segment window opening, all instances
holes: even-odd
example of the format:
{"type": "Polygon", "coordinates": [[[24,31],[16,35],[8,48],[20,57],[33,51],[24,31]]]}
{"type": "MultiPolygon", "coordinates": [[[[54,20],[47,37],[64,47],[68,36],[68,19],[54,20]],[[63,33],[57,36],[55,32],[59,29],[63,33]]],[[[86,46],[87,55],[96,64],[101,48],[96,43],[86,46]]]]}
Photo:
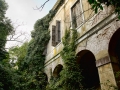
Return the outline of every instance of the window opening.
{"type": "Polygon", "coordinates": [[[75,28],[76,28],[83,23],[83,18],[81,14],[82,12],[82,10],[80,6],[80,0],[78,0],[73,6],[71,9],[72,19],[72,27],[75,28]]]}

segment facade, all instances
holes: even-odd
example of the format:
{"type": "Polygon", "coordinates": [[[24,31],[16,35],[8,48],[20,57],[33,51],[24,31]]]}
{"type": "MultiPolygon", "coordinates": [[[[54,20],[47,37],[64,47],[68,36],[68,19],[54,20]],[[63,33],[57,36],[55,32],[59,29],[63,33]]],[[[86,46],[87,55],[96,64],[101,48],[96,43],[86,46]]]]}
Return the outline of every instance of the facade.
{"type": "MultiPolygon", "coordinates": [[[[117,18],[117,15],[113,13],[114,9],[112,6],[107,7],[103,5],[104,9],[96,14],[94,14],[94,11],[92,11],[90,6],[87,1],[88,0],[64,0],[64,2],[60,7],[55,15],[49,25],[50,35],[51,37],[47,46],[47,53],[45,63],[45,68],[44,70],[48,77],[48,81],[50,80],[51,76],[56,77],[60,72],[64,66],[64,63],[61,58],[60,53],[63,49],[62,38],[65,34],[65,30],[68,29],[76,28],[77,32],[79,33],[79,37],[76,42],[77,45],[76,54],[78,57],[76,61],[78,61],[76,62],[82,66],[80,67],[83,71],[83,76],[87,79],[83,81],[86,83],[86,87],[90,87],[95,86],[101,90],[102,89],[108,90],[106,85],[103,84],[106,83],[109,79],[109,85],[118,86],[116,82],[117,82],[115,75],[116,72],[119,71],[120,65],[120,37],[120,22],[117,18]],[[99,86],[99,83],[103,83],[101,84],[99,86]]],[[[54,6],[53,9],[54,11],[60,3],[61,1],[62,0],[58,0],[54,6]]]]}

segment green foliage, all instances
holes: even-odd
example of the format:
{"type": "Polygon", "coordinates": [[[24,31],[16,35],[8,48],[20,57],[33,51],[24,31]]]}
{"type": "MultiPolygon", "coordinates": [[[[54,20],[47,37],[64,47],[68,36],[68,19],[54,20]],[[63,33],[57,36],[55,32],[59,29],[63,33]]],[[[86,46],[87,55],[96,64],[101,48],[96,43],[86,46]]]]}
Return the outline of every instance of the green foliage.
{"type": "Polygon", "coordinates": [[[27,52],[28,44],[30,43],[26,42],[25,43],[24,42],[22,46],[16,46],[9,49],[10,60],[12,61],[10,61],[13,66],[18,66],[20,70],[21,65],[22,67],[22,62],[23,62],[27,52]]]}
{"type": "Polygon", "coordinates": [[[6,0],[0,0],[0,21],[3,21],[3,19],[5,16],[6,11],[8,7],[8,6],[5,1],[6,0]]]}
{"type": "Polygon", "coordinates": [[[51,79],[51,84],[49,86],[50,90],[83,90],[83,88],[81,82],[82,78],[83,78],[81,74],[81,70],[80,70],[78,65],[76,61],[76,57],[75,53],[76,47],[75,41],[77,38],[77,31],[75,30],[66,30],[66,32],[64,38],[62,39],[64,47],[61,53],[62,58],[64,63],[64,67],[62,71],[60,73],[60,77],[56,79],[54,77],[52,81],[51,79]]]}
{"type": "Polygon", "coordinates": [[[0,49],[1,50],[0,53],[0,61],[1,63],[4,59],[8,59],[8,55],[9,56],[7,51],[3,49],[0,49]]]}
{"type": "Polygon", "coordinates": [[[49,25],[49,23],[52,19],[61,5],[62,5],[64,0],[61,0],[59,4],[54,11],[52,10],[50,10],[49,14],[46,15],[46,16],[41,19],[37,20],[34,26],[34,31],[31,32],[31,35],[32,39],[28,46],[27,54],[25,58],[24,62],[22,62],[23,64],[21,68],[21,72],[22,71],[26,72],[25,76],[26,76],[26,74],[30,76],[30,78],[26,77],[25,78],[28,80],[26,86],[27,89],[32,90],[45,90],[45,88],[47,84],[47,80],[46,76],[47,77],[44,73],[43,68],[44,67],[45,55],[43,55],[44,50],[45,50],[47,45],[50,38],[50,34],[48,33],[50,33],[48,29],[49,25]]]}
{"type": "Polygon", "coordinates": [[[13,27],[12,27],[10,19],[9,19],[5,17],[5,13],[7,9],[8,6],[7,5],[4,0],[0,0],[0,61],[7,58],[6,56],[8,55],[6,55],[7,53],[4,48],[6,41],[7,36],[8,36],[13,29],[13,27]]]}
{"type": "Polygon", "coordinates": [[[8,5],[5,3],[5,0],[0,0],[0,90],[12,90],[12,86],[13,88],[14,86],[13,80],[14,81],[12,77],[12,71],[10,70],[9,63],[9,59],[8,61],[9,55],[7,51],[6,51],[4,47],[5,47],[5,44],[7,40],[6,40],[8,35],[12,32],[13,28],[11,24],[11,23],[10,19],[6,18],[5,15],[8,5]]]}
{"type": "Polygon", "coordinates": [[[0,62],[0,73],[1,71],[0,76],[0,90],[16,90],[16,88],[18,85],[17,86],[18,82],[19,76],[18,78],[19,74],[17,73],[16,72],[13,68],[12,69],[9,63],[9,59],[5,59],[7,60],[2,60],[4,61],[0,62]]]}
{"type": "Polygon", "coordinates": [[[11,88],[13,85],[12,78],[12,74],[8,68],[7,70],[4,66],[0,64],[0,73],[1,71],[0,76],[0,90],[11,90],[11,88]]]}
{"type": "Polygon", "coordinates": [[[1,75],[0,73],[0,90],[45,90],[47,83],[47,77],[43,70],[45,58],[45,54],[44,56],[43,53],[46,48],[48,42],[50,38],[48,27],[49,27],[49,23],[54,16],[57,11],[61,5],[62,5],[64,0],[61,0],[59,4],[54,11],[52,9],[46,16],[41,19],[37,20],[34,26],[34,31],[31,32],[31,35],[32,39],[28,44],[27,42],[25,43],[20,47],[14,47],[9,50],[10,58],[9,56],[7,52],[6,52],[4,48],[6,41],[7,35],[11,34],[13,28],[11,25],[11,21],[5,17],[5,13],[8,7],[4,0],[0,0],[0,32],[1,30],[0,37],[0,60],[2,60],[0,63],[0,65],[3,64],[1,68],[0,66],[1,75]],[[15,66],[18,66],[18,69],[14,69],[15,66]],[[17,58],[17,62],[15,64],[14,62],[17,58]],[[5,75],[2,75],[3,74],[5,75]]]}
{"type": "MultiPolygon", "coordinates": [[[[49,25],[49,23],[54,16],[57,11],[58,10],[60,6],[59,5],[64,4],[60,2],[60,4],[56,7],[55,11],[51,10],[46,16],[41,19],[37,20],[34,26],[34,31],[31,32],[31,35],[32,39],[28,44],[27,42],[25,43],[20,47],[17,46],[12,48],[9,51],[10,57],[10,59],[8,54],[7,56],[7,53],[4,49],[0,54],[2,57],[0,57],[0,59],[2,59],[3,60],[1,64],[5,63],[4,64],[4,66],[8,66],[5,68],[6,69],[7,68],[7,71],[5,71],[6,72],[8,76],[5,76],[6,79],[4,79],[4,75],[3,77],[0,73],[1,79],[6,80],[7,80],[5,84],[5,82],[0,82],[0,89],[7,90],[44,90],[46,89],[47,81],[47,77],[43,70],[45,58],[45,54],[44,56],[43,53],[46,48],[48,42],[50,38],[50,33],[48,29],[49,25]],[[9,81],[10,79],[9,89],[3,88],[7,86],[7,81],[9,81]],[[19,67],[17,68],[19,69],[15,69],[15,66],[19,67]],[[15,64],[15,60],[17,59],[17,61],[15,64]],[[4,58],[3,58],[2,54],[3,56],[4,54],[4,58]],[[11,78],[11,79],[9,78],[10,76],[11,78]],[[6,60],[5,58],[6,56],[6,60]]],[[[0,47],[1,49],[5,47],[4,46],[6,42],[6,36],[10,34],[12,30],[12,26],[9,25],[10,21],[6,18],[3,19],[5,20],[1,20],[2,24],[0,22],[0,30],[4,30],[4,32],[1,32],[0,37],[0,47]],[[7,29],[6,27],[7,25],[7,29]]],[[[4,7],[5,11],[7,9],[7,5],[6,3],[6,8],[4,7]]],[[[3,16],[0,12],[0,16],[3,17],[4,17],[4,13],[3,16]]],[[[2,2],[1,5],[5,2],[2,0],[1,0],[2,2]]],[[[3,9],[2,8],[3,12],[2,10],[1,12],[5,13],[3,9]]],[[[4,72],[4,71],[4,69],[2,69],[3,71],[0,72],[4,72]]],[[[62,1],[64,0],[60,0],[62,1]]]]}
{"type": "Polygon", "coordinates": [[[49,14],[48,14],[44,17],[41,19],[37,20],[34,26],[34,31],[31,32],[31,35],[32,39],[29,44],[28,47],[27,51],[27,55],[25,57],[24,61],[21,63],[23,64],[20,69],[20,71],[24,72],[24,77],[26,78],[27,82],[28,83],[24,84],[26,88],[26,89],[23,90],[45,90],[45,88],[47,84],[47,77],[44,73],[43,68],[44,67],[45,55],[43,55],[44,50],[45,50],[47,45],[50,38],[50,33],[48,29],[49,25],[49,23],[52,19],[60,7],[64,2],[66,0],[61,0],[58,5],[54,11],[52,10],[50,10],[49,14]]]}
{"type": "Polygon", "coordinates": [[[45,90],[47,83],[47,77],[43,70],[45,58],[45,55],[43,55],[44,50],[45,50],[47,45],[50,38],[50,33],[48,29],[49,25],[49,23],[52,18],[55,14],[55,12],[51,10],[46,16],[41,19],[37,20],[34,26],[34,31],[31,32],[31,35],[32,39],[29,43],[27,48],[27,52],[25,57],[23,61],[20,61],[21,65],[20,63],[19,68],[20,72],[24,75],[22,75],[23,79],[23,83],[22,84],[24,88],[25,86],[24,90],[45,90]]]}
{"type": "Polygon", "coordinates": [[[99,9],[103,10],[103,8],[102,4],[104,4],[108,6],[111,5],[115,7],[115,11],[118,15],[119,20],[120,18],[120,1],[118,0],[88,0],[88,2],[92,5],[92,9],[96,10],[95,11],[96,14],[98,12],[98,8],[99,9]]]}

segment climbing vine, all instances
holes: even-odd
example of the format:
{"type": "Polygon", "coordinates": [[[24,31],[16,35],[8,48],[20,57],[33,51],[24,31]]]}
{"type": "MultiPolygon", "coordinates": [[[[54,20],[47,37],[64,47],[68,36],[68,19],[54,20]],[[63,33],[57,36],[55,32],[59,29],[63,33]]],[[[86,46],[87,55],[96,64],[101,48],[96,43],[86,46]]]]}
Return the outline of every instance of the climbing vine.
{"type": "Polygon", "coordinates": [[[43,55],[43,53],[45,49],[50,38],[49,30],[48,29],[50,20],[52,19],[51,14],[53,14],[51,11],[51,13],[44,17],[44,18],[37,20],[37,21],[34,26],[34,31],[31,33],[32,39],[28,46],[27,54],[23,63],[23,65],[20,69],[21,71],[24,70],[25,74],[26,75],[24,75],[27,80],[28,81],[24,80],[28,83],[23,85],[26,85],[23,87],[29,87],[27,88],[26,89],[26,90],[30,89],[31,90],[37,90],[42,89],[40,90],[45,90],[45,89],[47,82],[47,77],[43,71],[42,69],[43,65],[44,67],[45,55],[43,55]],[[28,75],[29,77],[26,76],[28,75]]]}
{"type": "Polygon", "coordinates": [[[47,83],[47,77],[45,73],[44,74],[43,66],[44,68],[45,55],[44,51],[45,51],[47,45],[50,38],[50,31],[48,30],[49,24],[49,23],[55,14],[55,12],[51,10],[46,16],[41,19],[37,20],[35,24],[34,25],[34,29],[31,33],[31,36],[32,38],[27,47],[27,51],[25,52],[27,52],[24,58],[24,60],[21,60],[20,64],[18,68],[18,72],[20,75],[19,74],[18,87],[15,89],[22,90],[20,89],[29,90],[45,90],[47,83]]]}
{"type": "Polygon", "coordinates": [[[77,64],[76,59],[77,58],[75,54],[76,46],[75,41],[77,38],[77,30],[66,30],[65,35],[62,40],[63,42],[64,47],[61,53],[60,54],[62,58],[64,63],[64,67],[62,71],[60,73],[60,77],[55,80],[54,77],[51,81],[50,90],[82,90],[83,88],[81,82],[82,78],[83,78],[81,74],[81,70],[79,69],[79,65],[77,64]]]}
{"type": "Polygon", "coordinates": [[[30,41],[28,46],[27,53],[23,61],[21,61],[21,65],[18,68],[18,73],[20,74],[18,78],[18,83],[16,89],[21,90],[21,89],[28,90],[44,90],[46,89],[47,81],[47,77],[43,70],[45,58],[44,52],[49,41],[50,37],[50,31],[48,30],[49,26],[49,23],[52,19],[56,13],[59,9],[62,4],[63,4],[65,0],[61,0],[55,8],[49,11],[49,12],[46,16],[41,19],[37,20],[35,24],[34,25],[34,29],[31,33],[32,40],[30,41]]]}
{"type": "Polygon", "coordinates": [[[31,32],[31,35],[32,39],[29,44],[28,46],[27,55],[26,54],[25,59],[22,63],[22,66],[19,67],[19,69],[22,73],[23,74],[22,77],[23,80],[20,87],[23,87],[24,89],[25,90],[45,90],[46,88],[47,82],[47,78],[46,74],[45,74],[43,69],[45,60],[45,55],[44,55],[45,53],[44,52],[49,41],[50,37],[50,31],[48,30],[49,26],[49,23],[52,19],[56,13],[57,11],[64,2],[64,0],[61,0],[58,4],[58,6],[54,9],[56,10],[51,10],[50,9],[49,14],[46,15],[46,16],[41,19],[37,20],[35,24],[34,25],[34,31],[31,32]]]}
{"type": "MultiPolygon", "coordinates": [[[[20,52],[21,55],[17,54],[18,62],[17,61],[16,66],[19,68],[17,69],[12,68],[12,65],[14,65],[14,63],[10,66],[12,70],[8,69],[8,70],[4,68],[0,63],[0,70],[4,72],[1,74],[1,75],[0,88],[1,90],[5,88],[5,89],[9,88],[11,90],[46,90],[46,86],[48,82],[46,74],[45,74],[43,69],[44,69],[45,54],[45,50],[50,38],[50,31],[48,30],[49,26],[49,23],[52,19],[56,13],[59,9],[62,4],[63,4],[65,0],[61,0],[55,8],[49,11],[49,12],[46,16],[41,19],[37,20],[35,24],[34,25],[34,29],[31,33],[31,37],[32,37],[31,41],[26,45],[25,46],[25,47],[26,48],[21,50],[25,53],[20,52]],[[7,72],[10,70],[12,72],[7,72]],[[3,74],[4,73],[4,76],[3,74]]],[[[8,54],[7,56],[6,53],[2,48],[4,48],[5,41],[4,44],[1,40],[1,51],[2,50],[4,51],[0,53],[2,55],[3,55],[0,59],[6,58],[6,55],[8,58],[8,54]]],[[[9,19],[7,22],[7,24],[8,28],[4,28],[4,31],[8,29],[11,30],[12,28],[13,27],[9,28],[9,19]]],[[[21,48],[12,48],[14,49],[12,51],[16,53],[16,49],[18,52],[23,46],[19,47],[21,48]]],[[[0,20],[4,21],[4,23],[7,19],[3,20],[1,19],[4,18],[2,14],[1,15],[0,20]]],[[[3,33],[6,33],[5,37],[2,38],[6,39],[6,35],[10,34],[5,32],[3,33]]],[[[5,7],[4,6],[5,10],[2,12],[6,11],[7,8],[5,7]]],[[[1,39],[2,37],[5,34],[1,34],[1,39]]],[[[5,0],[1,0],[1,2],[3,1],[5,0]]],[[[1,25],[3,26],[2,23],[1,25]]],[[[8,63],[7,65],[9,65],[8,63]]]]}

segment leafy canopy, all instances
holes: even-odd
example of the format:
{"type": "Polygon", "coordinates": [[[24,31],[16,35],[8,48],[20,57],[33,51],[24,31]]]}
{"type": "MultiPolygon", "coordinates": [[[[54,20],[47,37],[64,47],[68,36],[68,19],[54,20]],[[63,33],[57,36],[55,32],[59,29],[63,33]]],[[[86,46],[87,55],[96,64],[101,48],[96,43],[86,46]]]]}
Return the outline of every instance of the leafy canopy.
{"type": "Polygon", "coordinates": [[[5,46],[5,44],[7,40],[6,40],[8,35],[10,34],[13,29],[13,27],[12,27],[10,19],[9,19],[6,17],[5,16],[6,11],[8,6],[5,2],[5,0],[0,0],[0,61],[6,58],[7,58],[6,55],[7,53],[4,48],[5,46]]]}

